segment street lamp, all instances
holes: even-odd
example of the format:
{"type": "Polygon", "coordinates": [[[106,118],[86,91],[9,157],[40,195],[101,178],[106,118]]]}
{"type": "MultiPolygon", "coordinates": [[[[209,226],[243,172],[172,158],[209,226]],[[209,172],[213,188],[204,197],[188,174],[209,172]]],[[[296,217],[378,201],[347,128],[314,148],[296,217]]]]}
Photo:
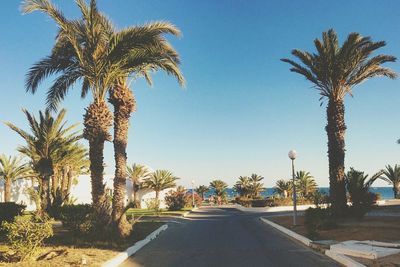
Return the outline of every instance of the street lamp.
{"type": "Polygon", "coordinates": [[[290,150],[288,154],[288,155],[292,162],[292,170],[293,188],[293,225],[296,226],[297,224],[297,199],[296,192],[295,177],[294,160],[295,160],[297,156],[297,152],[294,150],[290,150]]]}
{"type": "Polygon", "coordinates": [[[190,181],[192,182],[192,207],[195,207],[194,190],[194,186],[195,182],[194,180],[190,181]]]}

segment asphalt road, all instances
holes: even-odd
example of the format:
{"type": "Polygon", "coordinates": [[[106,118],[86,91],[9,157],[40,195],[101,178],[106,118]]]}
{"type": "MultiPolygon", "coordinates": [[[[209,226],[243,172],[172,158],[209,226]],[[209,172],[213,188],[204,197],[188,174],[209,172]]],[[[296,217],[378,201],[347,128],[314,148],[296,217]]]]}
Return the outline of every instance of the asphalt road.
{"type": "Polygon", "coordinates": [[[125,267],[142,266],[169,266],[173,267],[186,266],[192,267],[203,266],[211,267],[234,266],[302,266],[306,267],[319,266],[341,266],[330,259],[287,237],[259,220],[260,214],[248,214],[233,208],[203,208],[190,215],[187,220],[182,220],[175,222],[169,222],[169,228],[156,239],[152,241],[132,257],[125,261],[121,266],[125,267]]]}

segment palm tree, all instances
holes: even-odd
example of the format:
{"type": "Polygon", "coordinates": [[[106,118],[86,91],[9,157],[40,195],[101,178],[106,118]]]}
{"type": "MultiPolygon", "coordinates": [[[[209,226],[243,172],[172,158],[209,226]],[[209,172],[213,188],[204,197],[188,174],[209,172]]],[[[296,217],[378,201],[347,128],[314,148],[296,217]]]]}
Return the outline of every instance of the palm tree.
{"type": "Polygon", "coordinates": [[[133,187],[132,189],[133,193],[133,197],[135,206],[140,206],[140,201],[137,200],[137,192],[140,190],[141,184],[144,180],[150,177],[151,173],[151,172],[146,166],[138,164],[134,164],[130,167],[129,165],[127,168],[127,177],[132,180],[133,187]]]}
{"type": "Polygon", "coordinates": [[[51,203],[50,184],[50,180],[54,173],[54,164],[62,149],[75,143],[82,137],[76,133],[71,131],[78,125],[74,125],[66,127],[66,123],[64,119],[66,111],[63,109],[58,113],[56,117],[52,117],[49,111],[47,111],[43,114],[40,110],[39,115],[39,120],[27,111],[23,110],[24,113],[27,119],[32,133],[29,133],[8,122],[5,124],[21,136],[27,144],[18,148],[18,151],[27,156],[31,161],[30,163],[34,171],[39,174],[40,196],[41,205],[40,210],[43,212],[48,210],[51,203]]]}
{"type": "Polygon", "coordinates": [[[91,1],[89,9],[83,0],[77,0],[76,2],[82,13],[82,20],[69,20],[48,0],[24,0],[23,9],[24,14],[40,11],[51,17],[56,23],[59,29],[55,44],[50,55],[34,64],[27,75],[26,90],[35,94],[40,83],[46,78],[53,75],[58,75],[47,93],[47,101],[48,109],[55,110],[60,102],[76,82],[82,81],[82,91],[81,96],[85,97],[90,91],[92,95],[92,102],[86,110],[84,117],[84,127],[83,137],[89,141],[89,153],[92,190],[92,200],[95,207],[99,207],[101,202],[106,199],[103,178],[104,167],[103,158],[104,142],[112,140],[109,131],[112,125],[112,114],[107,105],[105,98],[108,91],[114,83],[118,71],[113,71],[111,67],[106,65],[104,58],[107,54],[104,46],[108,41],[113,30],[107,18],[98,14],[95,1],[91,1]]]}
{"type": "Polygon", "coordinates": [[[387,62],[394,62],[396,58],[389,55],[379,55],[370,57],[374,51],[386,45],[385,41],[373,42],[370,37],[364,37],[357,33],[350,33],[344,43],[340,47],[336,33],[332,28],[322,34],[322,41],[316,38],[314,43],[318,53],[311,53],[298,50],[292,50],[292,55],[298,58],[301,64],[286,58],[281,60],[292,65],[291,71],[301,74],[308,80],[313,83],[316,89],[318,89],[321,96],[320,100],[327,99],[327,123],[326,130],[328,137],[328,147],[330,190],[330,194],[332,201],[332,206],[334,214],[339,217],[343,215],[347,206],[344,174],[345,141],[344,139],[346,127],[344,117],[344,99],[347,94],[352,95],[352,89],[353,87],[370,78],[378,76],[385,76],[393,79],[397,76],[394,71],[381,65],[387,62]]]}
{"type": "Polygon", "coordinates": [[[143,183],[143,187],[146,188],[154,190],[156,195],[155,199],[159,200],[159,193],[164,190],[170,188],[172,188],[176,186],[176,182],[179,178],[173,175],[170,171],[166,170],[157,170],[151,174],[148,178],[144,179],[143,183]]]}
{"type": "Polygon", "coordinates": [[[317,185],[315,181],[313,176],[311,176],[310,172],[303,171],[299,171],[297,172],[296,173],[296,186],[299,191],[300,195],[304,198],[307,198],[309,195],[317,190],[317,185]]]}
{"type": "Polygon", "coordinates": [[[228,186],[224,181],[220,180],[216,179],[218,180],[212,180],[214,181],[210,182],[210,188],[212,188],[215,192],[216,196],[223,197],[225,197],[226,193],[225,189],[226,190],[228,186]]]}
{"type": "MultiPolygon", "coordinates": [[[[136,78],[143,75],[151,85],[150,71],[163,70],[168,74],[175,76],[180,84],[184,86],[184,79],[178,67],[180,63],[179,57],[176,51],[162,35],[167,33],[179,36],[181,31],[168,22],[155,22],[141,26],[129,27],[120,31],[116,31],[108,19],[98,11],[96,1],[92,0],[88,7],[83,0],[77,2],[82,14],[81,26],[77,29],[73,28],[67,33],[67,44],[71,44],[74,51],[75,46],[89,47],[87,55],[83,53],[84,62],[75,59],[75,54],[67,55],[71,62],[80,62],[79,66],[85,63],[83,69],[89,68],[89,72],[83,72],[84,84],[82,95],[86,95],[87,88],[91,86],[89,82],[93,80],[95,85],[101,84],[99,97],[96,90],[94,94],[96,102],[104,102],[105,92],[110,88],[109,101],[114,107],[114,137],[113,142],[114,146],[115,170],[112,220],[119,225],[127,221],[124,218],[124,201],[126,189],[126,150],[128,135],[129,118],[136,107],[134,96],[129,87],[130,82],[128,78],[132,76],[136,78]],[[69,32],[76,35],[76,44],[69,39],[69,32]],[[101,69],[101,74],[95,71],[101,69]]],[[[49,95],[54,96],[49,100],[52,108],[59,99],[64,97],[66,91],[69,87],[55,85],[49,95]]],[[[90,123],[84,126],[93,127],[103,124],[103,133],[108,133],[110,118],[107,110],[107,106],[103,104],[102,109],[107,115],[104,121],[94,121],[86,117],[90,123]]],[[[104,186],[100,187],[103,183],[101,173],[92,176],[92,191],[104,194],[104,186]]],[[[46,5],[42,4],[39,9],[52,11],[51,6],[47,0],[46,5]]],[[[96,136],[88,133],[89,143],[96,136]]],[[[109,138],[97,140],[103,143],[109,138]]],[[[76,78],[81,71],[78,67],[76,78]]],[[[103,158],[97,158],[98,163],[103,158]]],[[[30,76],[37,76],[35,72],[30,76]]],[[[41,2],[31,0],[28,2],[41,2]]]]}
{"type": "Polygon", "coordinates": [[[251,190],[250,189],[250,178],[246,176],[240,176],[238,181],[236,183],[233,188],[241,197],[246,197],[246,199],[249,195],[251,190]]]}
{"type": "Polygon", "coordinates": [[[387,182],[393,186],[393,191],[395,200],[396,199],[400,199],[400,166],[396,164],[394,167],[393,167],[389,165],[386,166],[386,169],[382,170],[382,173],[384,175],[379,178],[387,182]]]}
{"type": "Polygon", "coordinates": [[[207,191],[208,193],[209,188],[208,187],[204,185],[202,185],[198,186],[195,190],[195,192],[196,192],[200,195],[201,195],[202,200],[204,200],[204,195],[207,191]]]}
{"type": "Polygon", "coordinates": [[[368,180],[368,175],[364,175],[364,172],[358,171],[353,168],[349,168],[351,170],[346,173],[345,178],[347,190],[349,193],[352,204],[354,208],[354,212],[364,215],[368,206],[372,204],[369,195],[369,190],[371,186],[375,181],[377,179],[382,175],[382,171],[375,174],[370,178],[368,180]]]}
{"type": "Polygon", "coordinates": [[[10,157],[12,156],[7,157],[6,155],[2,154],[0,157],[0,176],[4,181],[4,202],[11,202],[11,188],[12,182],[20,178],[25,178],[29,176],[29,168],[27,164],[21,162],[21,158],[17,157],[10,157]]]}
{"type": "Polygon", "coordinates": [[[281,179],[277,181],[275,186],[274,191],[280,195],[284,198],[287,198],[290,194],[291,196],[292,188],[292,183],[289,179],[289,181],[286,181],[282,179],[281,179]]]}
{"type": "Polygon", "coordinates": [[[252,197],[258,197],[261,192],[266,188],[263,187],[263,183],[261,181],[265,178],[261,176],[256,174],[252,174],[250,177],[250,192],[252,197]]]}

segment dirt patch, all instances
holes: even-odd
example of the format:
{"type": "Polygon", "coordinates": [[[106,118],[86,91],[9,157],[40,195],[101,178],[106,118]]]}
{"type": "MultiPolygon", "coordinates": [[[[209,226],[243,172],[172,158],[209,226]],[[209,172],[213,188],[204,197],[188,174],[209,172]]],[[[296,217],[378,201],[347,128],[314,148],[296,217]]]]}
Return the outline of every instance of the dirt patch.
{"type": "MultiPolygon", "coordinates": [[[[361,220],[349,220],[338,223],[338,227],[330,230],[323,230],[319,231],[320,236],[319,236],[318,240],[334,240],[338,241],[355,240],[372,240],[388,242],[400,242],[400,217],[366,217],[361,220]]],[[[302,216],[298,217],[298,226],[292,226],[292,216],[285,216],[281,217],[273,217],[268,219],[279,224],[300,234],[306,236],[307,232],[304,226],[304,217],[302,216]]]]}
{"type": "Polygon", "coordinates": [[[357,258],[353,257],[353,259],[369,267],[399,267],[400,265],[400,254],[397,254],[388,256],[375,260],[371,260],[362,258],[357,258]]]}

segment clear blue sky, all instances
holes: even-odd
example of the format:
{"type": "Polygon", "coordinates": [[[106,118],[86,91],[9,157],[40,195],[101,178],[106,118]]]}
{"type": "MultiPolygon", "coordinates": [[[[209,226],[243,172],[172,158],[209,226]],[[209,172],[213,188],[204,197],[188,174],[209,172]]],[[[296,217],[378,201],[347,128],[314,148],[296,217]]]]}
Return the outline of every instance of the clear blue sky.
{"type": "MultiPolygon", "coordinates": [[[[183,38],[170,40],[182,56],[182,69],[187,80],[187,88],[182,90],[173,78],[160,74],[154,75],[154,86],[150,89],[142,80],[132,84],[139,108],[131,120],[127,161],[146,164],[155,169],[169,169],[183,179],[179,182],[188,187],[193,178],[197,184],[207,184],[211,179],[220,178],[232,185],[238,176],[256,173],[264,176],[266,186],[272,187],[277,179],[290,177],[290,163],[286,153],[294,147],[300,154],[295,167],[312,172],[321,186],[328,186],[327,138],[325,131],[325,106],[320,107],[318,92],[303,78],[289,71],[289,66],[278,59],[289,56],[292,48],[314,51],[313,40],[325,30],[335,27],[342,41],[348,33],[355,31],[370,36],[375,40],[385,40],[389,44],[380,51],[400,57],[400,1],[262,1],[212,1],[191,1],[99,0],[99,7],[120,27],[156,20],[167,20],[177,25],[183,32],[183,38]]],[[[41,14],[20,15],[19,1],[4,1],[0,10],[0,89],[2,93],[0,100],[0,120],[12,122],[19,126],[27,127],[21,108],[36,112],[44,107],[44,94],[50,82],[44,83],[35,95],[26,94],[24,88],[24,75],[33,63],[49,53],[56,33],[56,27],[52,20],[41,14]]],[[[400,81],[377,77],[360,85],[354,91],[355,98],[346,98],[346,120],[348,128],[346,135],[346,164],[372,174],[388,164],[400,163],[400,145],[395,144],[400,135],[399,113],[400,81]]],[[[78,84],[62,104],[68,111],[67,117],[70,122],[81,122],[84,110],[90,99],[80,100],[78,84]]],[[[2,124],[0,128],[1,143],[0,153],[15,154],[15,148],[23,141],[2,124]]],[[[57,0],[56,4],[60,6],[68,17],[78,17],[78,10],[72,0],[57,0]]],[[[107,144],[105,154],[108,175],[113,173],[113,152],[111,144],[107,144]]],[[[398,62],[389,66],[400,72],[398,62]]]]}

